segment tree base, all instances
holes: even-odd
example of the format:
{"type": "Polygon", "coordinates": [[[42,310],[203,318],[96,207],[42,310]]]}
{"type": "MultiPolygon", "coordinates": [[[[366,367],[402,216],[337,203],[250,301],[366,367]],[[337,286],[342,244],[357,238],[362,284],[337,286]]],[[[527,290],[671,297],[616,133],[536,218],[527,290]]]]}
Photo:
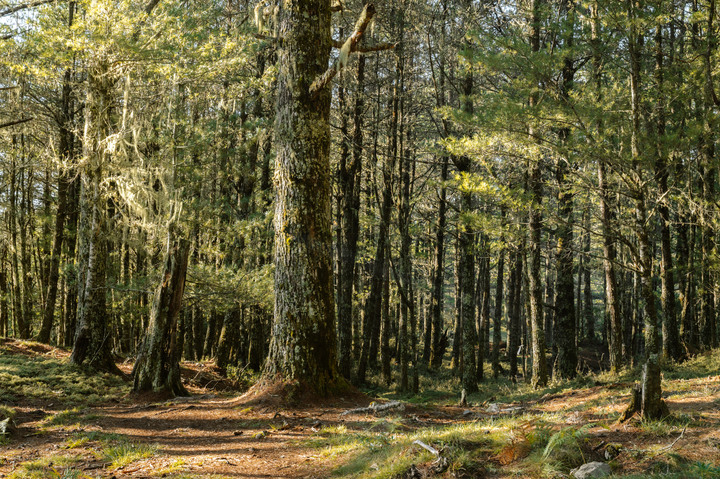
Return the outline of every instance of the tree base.
{"type": "Polygon", "coordinates": [[[250,402],[258,404],[274,404],[294,407],[304,404],[311,404],[315,405],[333,401],[341,397],[346,398],[350,397],[367,398],[364,394],[360,392],[343,378],[339,377],[334,384],[326,385],[324,394],[319,394],[314,388],[300,380],[294,380],[284,379],[279,376],[264,376],[245,393],[240,397],[245,402],[250,402]]]}
{"type": "Polygon", "coordinates": [[[666,404],[661,398],[661,381],[660,368],[656,356],[651,356],[647,361],[643,368],[642,382],[634,384],[631,392],[632,396],[629,404],[619,420],[619,422],[625,422],[637,412],[644,419],[660,419],[670,416],[669,410],[666,404]]]}

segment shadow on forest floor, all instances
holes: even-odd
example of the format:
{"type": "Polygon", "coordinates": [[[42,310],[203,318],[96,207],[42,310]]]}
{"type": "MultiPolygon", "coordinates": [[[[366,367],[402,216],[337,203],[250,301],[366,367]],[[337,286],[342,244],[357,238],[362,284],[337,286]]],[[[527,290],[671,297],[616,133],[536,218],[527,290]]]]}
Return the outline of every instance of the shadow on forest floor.
{"type": "Polygon", "coordinates": [[[673,416],[661,421],[644,421],[634,418],[624,424],[615,423],[628,399],[631,380],[640,374],[632,369],[615,378],[606,373],[586,375],[534,391],[520,379],[516,384],[504,378],[482,382],[479,393],[468,396],[468,406],[457,406],[459,383],[449,369],[420,375],[420,395],[401,394],[378,387],[325,401],[304,401],[289,407],[270,394],[260,399],[231,390],[233,383],[218,375],[210,363],[184,363],[183,376],[194,396],[170,399],[149,395],[129,395],[129,385],[111,376],[93,375],[67,364],[67,352],[33,343],[5,340],[0,343],[0,378],[3,382],[2,402],[16,410],[17,431],[1,446],[0,477],[21,478],[169,477],[179,479],[210,478],[389,477],[559,477],[584,461],[608,461],[617,477],[720,477],[720,378],[717,374],[718,352],[665,368],[664,394],[673,416]],[[380,413],[370,409],[348,413],[350,409],[368,406],[371,400],[399,400],[399,406],[380,413]],[[415,441],[421,442],[438,452],[434,454],[415,441]]]}

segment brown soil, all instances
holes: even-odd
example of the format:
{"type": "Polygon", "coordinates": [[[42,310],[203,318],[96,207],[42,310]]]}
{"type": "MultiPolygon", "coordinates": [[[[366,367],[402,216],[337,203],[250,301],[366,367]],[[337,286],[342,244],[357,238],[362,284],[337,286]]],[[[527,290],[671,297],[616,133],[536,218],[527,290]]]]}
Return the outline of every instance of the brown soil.
{"type": "MultiPolygon", "coordinates": [[[[0,478],[8,476],[24,462],[57,455],[79,455],[82,461],[74,467],[83,471],[84,477],[131,478],[171,477],[184,473],[200,477],[257,478],[326,478],[339,459],[323,456],[321,450],[305,445],[324,426],[344,425],[349,431],[365,431],[382,426],[371,413],[341,415],[345,410],[367,406],[371,399],[352,389],[344,396],[327,399],[301,395],[288,402],[286,384],[272,384],[245,392],[233,391],[238,385],[220,375],[211,363],[182,363],[183,380],[193,396],[186,398],[170,398],[158,394],[128,395],[114,403],[96,406],[84,412],[93,416],[79,425],[42,429],[43,419],[68,407],[49,403],[16,407],[18,430],[10,444],[0,448],[0,478]],[[96,451],[103,447],[99,442],[91,442],[66,450],[66,440],[91,431],[121,434],[131,442],[156,445],[158,453],[116,469],[97,457],[96,451]]],[[[598,422],[589,431],[588,458],[601,460],[607,445],[618,443],[623,446],[615,460],[623,474],[642,473],[670,453],[679,454],[691,461],[716,461],[720,448],[720,376],[686,380],[691,393],[673,394],[665,398],[673,415],[694,420],[679,439],[677,430],[663,437],[651,433],[636,420],[607,426],[607,420],[626,406],[630,384],[618,383],[546,396],[537,401],[501,407],[516,406],[529,415],[560,414],[573,427],[598,422]],[[632,450],[656,451],[639,456],[630,454],[632,450]]],[[[452,407],[425,408],[410,406],[400,413],[400,429],[406,431],[472,421],[488,416],[485,406],[468,408],[452,407]]],[[[64,350],[3,340],[3,347],[15,354],[67,357],[64,350]]],[[[133,365],[126,361],[118,365],[127,375],[133,365]]],[[[478,472],[475,477],[505,477],[478,472]]],[[[514,463],[524,455],[518,454],[509,460],[514,463]]],[[[502,463],[497,456],[487,461],[502,463]]]]}
{"type": "MultiPolygon", "coordinates": [[[[264,478],[320,478],[328,475],[332,465],[330,460],[319,456],[319,450],[302,445],[322,427],[344,424],[349,430],[366,430],[376,418],[366,414],[340,415],[346,410],[369,405],[371,399],[352,389],[346,395],[325,399],[302,394],[288,403],[286,385],[276,384],[242,393],[233,390],[238,385],[219,375],[213,363],[182,363],[183,382],[193,396],[185,398],[171,398],[163,394],[130,394],[114,403],[92,407],[82,412],[94,418],[79,425],[42,429],[44,419],[69,407],[49,402],[15,406],[18,429],[10,445],[0,448],[0,478],[5,477],[26,462],[57,455],[81,455],[81,463],[72,467],[82,470],[87,477],[143,478],[172,476],[181,473],[193,474],[197,477],[264,478]],[[95,441],[66,450],[67,440],[92,431],[126,436],[130,442],[157,445],[159,453],[115,470],[94,453],[103,446],[95,441]]],[[[70,356],[66,350],[3,339],[3,345],[9,353],[27,355],[45,355],[61,358],[70,356]]],[[[433,419],[421,410],[405,409],[406,414],[423,416],[422,426],[447,423],[447,417],[458,416],[441,410],[433,419]]],[[[124,362],[117,364],[125,375],[129,375],[133,363],[124,362]]]]}

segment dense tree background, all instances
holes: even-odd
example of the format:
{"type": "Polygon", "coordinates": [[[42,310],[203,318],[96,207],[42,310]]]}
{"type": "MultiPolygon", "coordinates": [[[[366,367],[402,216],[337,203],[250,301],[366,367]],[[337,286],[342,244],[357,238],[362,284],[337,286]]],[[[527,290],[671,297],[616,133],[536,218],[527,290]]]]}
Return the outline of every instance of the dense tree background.
{"type": "MultiPolygon", "coordinates": [[[[575,2],[568,0],[389,2],[376,6],[378,14],[351,53],[342,46],[353,33],[364,5],[351,0],[341,4],[317,3],[332,14],[330,64],[336,75],[320,94],[329,96],[333,284],[339,372],[356,384],[385,383],[410,392],[447,365],[469,394],[489,375],[541,384],[587,371],[581,350],[601,351],[603,369],[645,364],[645,376],[658,378],[662,361],[677,361],[718,345],[717,182],[717,8],[714,1],[643,0],[575,2]]],[[[274,203],[277,149],[288,141],[275,115],[288,105],[276,98],[282,15],[274,4],[233,1],[24,1],[2,0],[0,10],[0,334],[73,347],[73,361],[112,370],[112,356],[136,356],[153,334],[153,292],[166,271],[168,245],[187,240],[190,246],[183,304],[176,321],[177,354],[188,360],[215,359],[221,370],[261,372],[269,352],[273,328],[274,227],[281,212],[274,203]]]]}

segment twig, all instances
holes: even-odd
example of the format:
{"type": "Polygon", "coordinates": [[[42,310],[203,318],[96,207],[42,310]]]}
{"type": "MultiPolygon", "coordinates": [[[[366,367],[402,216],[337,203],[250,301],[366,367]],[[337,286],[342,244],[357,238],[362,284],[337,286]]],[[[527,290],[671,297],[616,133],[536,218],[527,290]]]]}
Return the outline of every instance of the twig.
{"type": "Polygon", "coordinates": [[[660,449],[656,455],[660,453],[670,449],[683,437],[687,427],[687,425],[686,424],[681,432],[681,433],[673,442],[661,449],[660,449]]]}
{"type": "Polygon", "coordinates": [[[53,2],[55,0],[38,0],[36,1],[28,2],[11,7],[4,10],[0,11],[0,18],[22,10],[39,6],[53,2]]]}
{"type": "Polygon", "coordinates": [[[31,121],[35,118],[31,117],[28,117],[30,118],[25,118],[17,120],[16,120],[2,124],[0,124],[0,129],[20,124],[31,121]]]}
{"type": "MultiPolygon", "coordinates": [[[[352,45],[351,52],[365,53],[388,50],[393,49],[397,46],[397,43],[378,43],[364,46],[359,46],[358,44],[352,45]]],[[[343,47],[343,43],[337,40],[333,40],[332,43],[333,47],[339,49],[343,47]]]]}

